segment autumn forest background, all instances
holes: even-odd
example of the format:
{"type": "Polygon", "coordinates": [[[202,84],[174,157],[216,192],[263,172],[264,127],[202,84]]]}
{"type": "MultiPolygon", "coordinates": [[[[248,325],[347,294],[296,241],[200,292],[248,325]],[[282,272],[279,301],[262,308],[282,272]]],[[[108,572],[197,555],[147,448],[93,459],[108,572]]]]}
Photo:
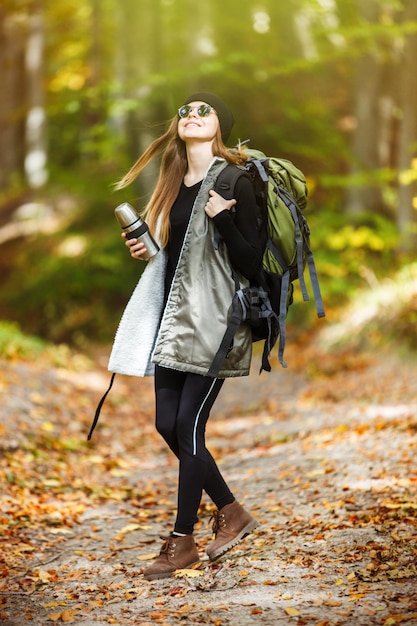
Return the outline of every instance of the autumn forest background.
{"type": "MultiPolygon", "coordinates": [[[[34,626],[56,623],[176,626],[180,623],[231,626],[293,624],[297,626],[388,626],[417,624],[417,473],[416,323],[417,319],[417,0],[0,0],[0,622],[12,625],[29,622],[34,626]],[[112,211],[122,201],[143,208],[155,180],[158,163],[149,165],[133,186],[115,193],[113,186],[192,92],[204,90],[217,92],[233,109],[236,121],[229,144],[245,140],[267,154],[291,159],[307,176],[310,197],[306,211],[327,316],[318,321],[313,302],[303,303],[298,288],[288,316],[285,370],[273,354],[271,372],[257,376],[260,355],[255,348],[252,376],[226,381],[207,428],[208,444],[237,497],[259,521],[259,529],[216,563],[204,561],[164,581],[145,581],[140,570],[161,550],[159,537],[170,533],[176,506],[177,463],[154,428],[153,378],[117,376],[91,441],[86,441],[96,407],[109,383],[108,352],[122,312],[145,264],[130,259],[112,211]]],[[[203,496],[195,537],[202,555],[209,538],[213,504],[203,496]]]]}
{"type": "MultiPolygon", "coordinates": [[[[173,115],[182,99],[195,90],[211,90],[221,95],[235,112],[236,124],[229,143],[245,140],[267,153],[289,158],[307,174],[310,196],[307,214],[329,321],[337,321],[349,307],[366,300],[374,311],[361,331],[366,340],[403,342],[415,348],[417,204],[417,4],[412,0],[293,0],[283,3],[273,0],[196,3],[189,0],[62,0],[58,3],[36,0],[5,0],[0,6],[0,74],[3,82],[0,103],[0,286],[1,350],[23,350],[28,336],[54,343],[67,343],[82,349],[92,342],[110,342],[122,309],[143,267],[126,256],[112,211],[123,200],[142,207],[155,179],[155,167],[150,166],[134,188],[115,193],[112,186],[173,115]]],[[[295,329],[311,329],[315,323],[313,307],[295,304],[288,319],[295,329]]]]}

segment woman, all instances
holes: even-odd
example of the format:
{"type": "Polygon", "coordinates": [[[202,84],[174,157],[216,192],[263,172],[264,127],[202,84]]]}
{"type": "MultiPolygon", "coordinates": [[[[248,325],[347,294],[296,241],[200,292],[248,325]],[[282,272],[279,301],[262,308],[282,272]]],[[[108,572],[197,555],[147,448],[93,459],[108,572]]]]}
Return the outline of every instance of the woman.
{"type": "MultiPolygon", "coordinates": [[[[204,489],[216,506],[213,528],[215,537],[206,550],[211,561],[225,553],[256,527],[256,522],[234,498],[205,444],[205,429],[209,414],[225,378],[248,375],[251,357],[251,332],[247,325],[242,324],[236,333],[233,344],[216,378],[207,377],[207,373],[227,326],[228,313],[236,287],[235,276],[243,287],[258,274],[263,259],[256,217],[254,193],[249,179],[241,177],[236,185],[236,199],[226,200],[212,189],[218,174],[228,163],[241,164],[247,159],[241,150],[229,151],[225,146],[234,122],[232,113],[223,101],[212,93],[195,93],[186,99],[164,135],[154,141],[117,185],[119,189],[131,183],[154,156],[163,151],[159,180],[145,212],[145,219],[161,246],[161,251],[149,261],[123,315],[116,337],[109,363],[109,371],[133,375],[155,374],[156,428],[179,461],[178,498],[177,515],[172,533],[166,537],[159,556],[144,572],[146,579],[168,577],[176,569],[189,567],[200,560],[192,532],[204,489]]],[[[145,252],[144,243],[125,239],[133,259],[141,259],[145,252]]]]}

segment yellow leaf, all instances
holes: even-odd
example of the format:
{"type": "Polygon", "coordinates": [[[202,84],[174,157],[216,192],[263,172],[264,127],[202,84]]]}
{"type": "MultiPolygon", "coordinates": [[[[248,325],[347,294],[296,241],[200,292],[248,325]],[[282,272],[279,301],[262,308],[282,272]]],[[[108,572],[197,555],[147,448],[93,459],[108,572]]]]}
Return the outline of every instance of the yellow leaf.
{"type": "Polygon", "coordinates": [[[33,392],[30,396],[31,403],[32,402],[38,404],[44,404],[45,400],[45,399],[44,395],[43,395],[38,392],[33,392]]]}
{"type": "Polygon", "coordinates": [[[54,622],[59,621],[61,617],[61,613],[53,613],[55,614],[50,614],[48,615],[48,619],[54,622]]]}
{"type": "Polygon", "coordinates": [[[325,474],[325,470],[323,469],[317,469],[306,473],[306,476],[309,477],[319,476],[325,474]]]}
{"type": "Polygon", "coordinates": [[[135,523],[131,523],[122,528],[119,532],[118,535],[122,535],[133,532],[139,530],[148,530],[152,528],[150,525],[146,526],[139,524],[135,523]]]}
{"type": "Polygon", "coordinates": [[[129,471],[125,469],[115,468],[110,471],[111,476],[115,477],[116,478],[122,478],[129,475],[130,473],[129,471]]]}
{"type": "Polygon", "coordinates": [[[188,569],[179,569],[174,572],[174,576],[178,578],[184,577],[189,578],[198,577],[203,575],[203,572],[199,571],[200,570],[188,569]]]}
{"type": "Polygon", "coordinates": [[[356,601],[361,599],[367,596],[366,595],[365,593],[353,593],[355,594],[351,594],[349,598],[349,601],[356,601]]]}
{"type": "Polygon", "coordinates": [[[146,554],[138,556],[138,560],[142,561],[151,560],[155,558],[156,558],[157,554],[155,553],[148,553],[150,554],[146,554]]]}
{"type": "MultiPolygon", "coordinates": [[[[399,570],[395,568],[389,571],[389,575],[391,579],[394,578],[399,578],[400,576],[400,570],[399,570]]],[[[403,573],[402,570],[401,573],[403,573]]]]}
{"type": "Polygon", "coordinates": [[[404,487],[408,487],[409,486],[411,482],[409,478],[404,478],[397,480],[397,485],[404,487]]]}
{"type": "Polygon", "coordinates": [[[385,621],[383,626],[394,626],[392,625],[396,624],[396,620],[394,618],[390,617],[385,621]]]}
{"type": "Polygon", "coordinates": [[[88,603],[89,607],[94,608],[99,608],[103,606],[104,602],[103,600],[95,600],[93,601],[89,601],[88,603]]]}
{"type": "Polygon", "coordinates": [[[52,478],[47,478],[42,481],[42,484],[46,487],[57,487],[61,486],[61,482],[56,479],[52,478]]]}
{"type": "Polygon", "coordinates": [[[99,588],[97,584],[91,584],[84,588],[84,590],[87,592],[94,592],[99,590],[99,588]]]}
{"type": "Polygon", "coordinates": [[[385,508],[392,509],[409,508],[413,509],[417,509],[417,503],[415,502],[404,502],[400,503],[390,502],[383,502],[382,504],[385,508]]]}
{"type": "Polygon", "coordinates": [[[90,559],[92,555],[91,555],[86,552],[82,550],[75,550],[74,553],[75,554],[79,556],[86,557],[90,559]]]}
{"type": "Polygon", "coordinates": [[[335,607],[342,606],[342,602],[335,600],[326,600],[322,603],[326,606],[335,607]]]}
{"type": "Polygon", "coordinates": [[[64,622],[72,622],[74,618],[75,614],[75,611],[66,609],[61,614],[61,621],[64,622]]]}
{"type": "Polygon", "coordinates": [[[300,611],[292,607],[287,607],[286,606],[285,611],[289,616],[296,616],[300,615],[300,611]]]}
{"type": "Polygon", "coordinates": [[[53,432],[55,429],[55,425],[50,422],[43,422],[41,426],[42,430],[46,432],[53,432]]]}
{"type": "Polygon", "coordinates": [[[343,579],[337,579],[335,582],[336,585],[340,585],[344,584],[344,583],[343,579]]]}
{"type": "Polygon", "coordinates": [[[38,574],[39,578],[42,582],[49,582],[49,581],[51,577],[49,573],[47,571],[43,570],[39,570],[38,574]]]}

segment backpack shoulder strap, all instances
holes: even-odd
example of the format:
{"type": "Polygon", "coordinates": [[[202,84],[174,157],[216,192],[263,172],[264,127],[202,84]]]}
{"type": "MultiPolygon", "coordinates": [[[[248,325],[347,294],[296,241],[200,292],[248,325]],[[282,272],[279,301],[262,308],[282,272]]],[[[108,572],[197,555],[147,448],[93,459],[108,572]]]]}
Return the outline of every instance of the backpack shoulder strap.
{"type": "MultiPolygon", "coordinates": [[[[230,200],[235,198],[235,187],[238,180],[243,176],[249,176],[244,168],[228,163],[226,167],[221,171],[216,180],[213,189],[226,200],[230,200]]],[[[217,249],[219,245],[220,235],[215,227],[213,246],[217,249]]],[[[236,209],[235,205],[231,209],[231,213],[235,215],[236,209]]]]}
{"type": "Polygon", "coordinates": [[[238,166],[229,163],[220,173],[218,176],[214,186],[214,190],[227,200],[234,198],[235,188],[237,182],[241,176],[249,176],[244,169],[238,166]]]}

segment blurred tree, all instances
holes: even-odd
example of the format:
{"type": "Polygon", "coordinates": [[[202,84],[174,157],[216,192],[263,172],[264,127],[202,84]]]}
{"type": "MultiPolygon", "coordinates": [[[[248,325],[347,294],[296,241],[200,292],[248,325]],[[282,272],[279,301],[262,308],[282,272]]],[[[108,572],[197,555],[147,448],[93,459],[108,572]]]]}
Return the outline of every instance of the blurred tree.
{"type": "MultiPolygon", "coordinates": [[[[0,189],[2,201],[17,180],[55,216],[64,197],[65,228],[48,239],[30,240],[30,250],[11,260],[8,249],[2,248],[3,256],[17,269],[10,282],[9,311],[21,311],[21,321],[29,316],[19,300],[29,295],[35,309],[44,306],[43,320],[33,313],[32,320],[57,340],[88,328],[97,313],[92,314],[91,291],[97,288],[103,295],[100,317],[104,324],[115,300],[121,302],[131,285],[120,280],[120,272],[136,280],[139,269],[126,269],[124,251],[116,237],[112,210],[120,198],[140,207],[153,186],[158,164],[148,167],[136,185],[112,196],[111,183],[118,179],[165,126],[185,96],[196,90],[212,90],[224,98],[235,112],[236,122],[229,144],[250,138],[252,146],[293,160],[308,175],[311,216],[321,222],[313,237],[321,236],[321,250],[336,294],[344,294],[357,277],[360,264],[375,262],[379,270],[396,245],[395,228],[403,235],[403,247],[412,249],[416,196],[416,42],[417,20],[415,0],[259,0],[255,3],[239,0],[214,0],[197,4],[191,0],[2,0],[0,8],[0,64],[3,86],[0,102],[0,189]],[[47,169],[50,179],[38,192],[27,183],[42,185],[47,169]],[[66,276],[61,293],[56,287],[62,275],[66,276]],[[97,221],[104,209],[112,217],[97,221]],[[70,287],[71,299],[64,297],[70,287]]],[[[9,218],[9,211],[2,212],[3,222],[9,218]]]]}
{"type": "Polygon", "coordinates": [[[417,74],[415,70],[415,60],[417,56],[417,4],[411,0],[381,2],[380,0],[359,0],[358,11],[346,11],[346,3],[339,1],[340,16],[344,19],[345,33],[354,51],[355,69],[352,83],[353,107],[352,157],[350,161],[350,177],[346,195],[346,209],[348,214],[357,215],[367,212],[381,215],[390,213],[395,219],[400,237],[400,248],[411,252],[417,240],[416,214],[413,208],[416,204],[417,101],[417,74]],[[387,194],[387,189],[395,192],[387,194]]]}
{"type": "MultiPolygon", "coordinates": [[[[122,3],[117,3],[115,14],[114,45],[114,82],[116,87],[114,96],[116,100],[112,115],[115,126],[126,142],[129,168],[154,138],[155,134],[151,127],[152,122],[162,119],[159,115],[161,108],[154,100],[153,76],[157,75],[163,55],[161,51],[161,40],[163,36],[163,12],[160,0],[143,0],[139,2],[132,0],[126,0],[122,3]]],[[[147,177],[141,177],[141,193],[145,195],[149,194],[154,183],[153,179],[156,175],[156,169],[150,164],[147,177]]]]}
{"type": "Polygon", "coordinates": [[[43,2],[38,0],[32,4],[32,10],[28,18],[28,30],[25,60],[25,74],[27,89],[26,97],[27,101],[25,144],[25,171],[28,184],[32,188],[38,188],[43,186],[47,180],[47,148],[46,125],[45,96],[44,78],[45,74],[44,66],[45,28],[44,21],[43,2]]]}
{"type": "MultiPolygon", "coordinates": [[[[369,45],[370,41],[367,36],[365,43],[355,61],[354,81],[354,106],[355,128],[353,133],[352,146],[353,159],[351,165],[352,182],[347,189],[346,200],[346,209],[349,214],[359,214],[366,211],[379,213],[383,207],[382,189],[376,177],[380,167],[381,116],[380,112],[386,75],[383,54],[376,40],[373,45],[369,45]]],[[[377,0],[359,0],[357,13],[358,28],[375,33],[375,27],[380,21],[381,3],[377,0]]]]}
{"type": "Polygon", "coordinates": [[[0,4],[0,75],[2,79],[2,94],[0,100],[0,141],[2,148],[0,152],[0,192],[8,189],[11,184],[23,176],[24,169],[25,135],[25,54],[27,30],[27,22],[25,18],[25,12],[19,9],[20,3],[10,1],[0,4]]]}
{"type": "Polygon", "coordinates": [[[399,193],[398,224],[401,240],[401,248],[406,251],[411,252],[416,250],[417,242],[417,71],[416,67],[417,53],[417,2],[413,0],[405,0],[403,18],[410,26],[409,30],[405,34],[404,48],[401,57],[401,87],[400,91],[402,115],[402,121],[399,142],[399,156],[398,160],[399,178],[399,193]]]}

